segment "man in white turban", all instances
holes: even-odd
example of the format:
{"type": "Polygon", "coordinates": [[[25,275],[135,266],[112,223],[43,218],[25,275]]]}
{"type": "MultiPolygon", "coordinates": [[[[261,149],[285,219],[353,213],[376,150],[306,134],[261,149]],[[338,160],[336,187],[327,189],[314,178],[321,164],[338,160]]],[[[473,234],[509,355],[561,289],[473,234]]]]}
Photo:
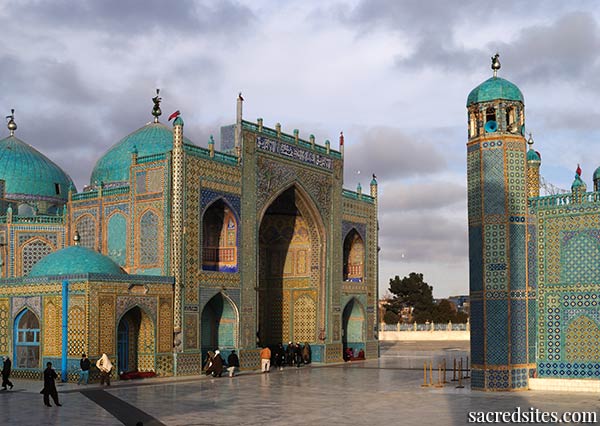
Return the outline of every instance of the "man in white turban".
{"type": "Polygon", "coordinates": [[[110,376],[113,366],[107,355],[103,353],[100,359],[97,359],[96,366],[100,372],[100,384],[103,385],[105,381],[109,387],[110,385],[110,376]]]}

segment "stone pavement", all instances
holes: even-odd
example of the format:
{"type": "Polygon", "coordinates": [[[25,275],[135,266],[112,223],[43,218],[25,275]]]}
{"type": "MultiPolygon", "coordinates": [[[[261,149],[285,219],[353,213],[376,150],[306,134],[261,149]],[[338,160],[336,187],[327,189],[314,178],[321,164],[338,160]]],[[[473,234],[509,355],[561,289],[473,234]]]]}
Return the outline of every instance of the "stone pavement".
{"type": "Polygon", "coordinates": [[[468,411],[514,411],[517,406],[526,411],[531,407],[549,411],[600,411],[597,394],[569,394],[544,392],[492,393],[470,392],[467,379],[465,389],[456,389],[454,382],[443,388],[421,388],[423,362],[432,360],[436,363],[446,358],[450,364],[453,357],[468,356],[468,342],[404,342],[382,344],[381,359],[333,365],[309,366],[273,371],[267,374],[245,373],[233,378],[179,378],[153,379],[131,382],[116,382],[108,389],[97,385],[79,386],[72,384],[58,385],[61,407],[44,407],[40,393],[42,382],[16,381],[13,391],[0,391],[0,424],[15,425],[133,425],[140,420],[145,425],[264,425],[275,424],[336,425],[379,424],[444,425],[466,425],[468,411]]]}

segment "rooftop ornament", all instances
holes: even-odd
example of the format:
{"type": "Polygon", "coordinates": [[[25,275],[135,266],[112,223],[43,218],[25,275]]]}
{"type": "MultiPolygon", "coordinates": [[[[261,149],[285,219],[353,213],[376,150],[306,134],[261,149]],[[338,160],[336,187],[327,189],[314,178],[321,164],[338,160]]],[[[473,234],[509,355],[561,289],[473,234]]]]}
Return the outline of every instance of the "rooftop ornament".
{"type": "Polygon", "coordinates": [[[14,136],[14,133],[17,128],[17,125],[14,120],[14,109],[11,109],[11,115],[6,116],[7,121],[8,119],[7,126],[10,132],[10,136],[14,136]]]}
{"type": "Polygon", "coordinates": [[[158,123],[159,121],[158,117],[163,114],[160,108],[160,103],[162,99],[163,98],[159,97],[159,93],[160,89],[156,88],[156,96],[152,98],[152,100],[154,104],[152,111],[152,115],[154,116],[154,123],[158,123]]]}
{"type": "Polygon", "coordinates": [[[79,245],[81,237],[80,236],[78,231],[76,230],[74,234],[73,239],[74,243],[76,246],[79,245]]]}
{"type": "Polygon", "coordinates": [[[492,64],[491,67],[493,71],[493,76],[496,77],[497,77],[497,73],[500,68],[501,68],[501,64],[499,60],[499,53],[496,53],[495,55],[491,57],[492,64]]]}
{"type": "Polygon", "coordinates": [[[532,138],[532,134],[530,131],[529,135],[529,139],[528,137],[527,144],[530,146],[531,150],[534,143],[533,136],[532,138]]]}

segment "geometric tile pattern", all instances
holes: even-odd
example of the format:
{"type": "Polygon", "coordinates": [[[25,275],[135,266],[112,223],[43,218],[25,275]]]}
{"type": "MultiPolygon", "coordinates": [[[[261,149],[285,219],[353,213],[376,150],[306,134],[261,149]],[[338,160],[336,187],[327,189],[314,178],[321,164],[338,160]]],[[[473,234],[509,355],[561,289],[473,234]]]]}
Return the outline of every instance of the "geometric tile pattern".
{"type": "Polygon", "coordinates": [[[490,365],[508,365],[508,360],[509,337],[508,332],[508,301],[504,300],[486,300],[486,363],[490,365]]]}
{"type": "Polygon", "coordinates": [[[28,275],[31,269],[41,258],[54,251],[54,247],[49,244],[41,239],[36,239],[23,246],[22,251],[21,266],[22,264],[22,275],[28,275]]]}
{"type": "Polygon", "coordinates": [[[484,249],[483,253],[486,264],[485,273],[485,290],[507,290],[507,252],[506,248],[507,238],[506,225],[493,224],[491,225],[485,225],[484,232],[484,249]]]}
{"type": "Polygon", "coordinates": [[[600,360],[600,328],[594,320],[585,315],[581,315],[570,323],[565,334],[565,359],[570,362],[596,360],[600,360]]]}
{"type": "Polygon", "coordinates": [[[504,152],[502,148],[496,149],[488,149],[483,151],[483,176],[484,188],[483,192],[484,204],[484,214],[505,214],[506,210],[505,203],[505,187],[504,164],[504,152]]]}
{"type": "Polygon", "coordinates": [[[561,284],[594,283],[600,283],[600,250],[600,230],[581,230],[579,231],[567,231],[562,233],[560,256],[561,267],[560,280],[561,284]]]}

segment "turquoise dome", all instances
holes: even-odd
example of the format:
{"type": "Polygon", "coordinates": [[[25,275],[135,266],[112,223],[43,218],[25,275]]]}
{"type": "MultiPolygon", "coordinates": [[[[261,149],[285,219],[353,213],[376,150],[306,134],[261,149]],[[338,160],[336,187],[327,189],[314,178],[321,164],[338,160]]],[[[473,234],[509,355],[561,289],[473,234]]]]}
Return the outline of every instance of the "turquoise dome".
{"type": "Polygon", "coordinates": [[[582,188],[584,191],[587,187],[586,185],[580,177],[579,175],[575,175],[575,178],[571,186],[571,190],[574,190],[578,188],[582,188]]]}
{"type": "Polygon", "coordinates": [[[531,149],[530,148],[527,152],[527,161],[534,161],[541,162],[541,159],[539,155],[535,150],[531,149]]]}
{"type": "Polygon", "coordinates": [[[74,187],[72,179],[57,165],[48,158],[31,146],[14,136],[10,136],[0,140],[0,179],[5,180],[5,188],[6,198],[16,200],[29,200],[33,199],[62,202],[67,202],[69,188],[74,187]]]}
{"type": "MultiPolygon", "coordinates": [[[[106,154],[97,161],[91,176],[90,182],[93,186],[97,183],[128,182],[131,163],[131,155],[135,148],[140,157],[168,152],[172,150],[173,144],[173,137],[172,128],[166,126],[160,123],[150,123],[125,137],[111,148],[106,154]]],[[[184,144],[194,145],[191,141],[184,137],[184,144]]]]}
{"type": "Polygon", "coordinates": [[[485,102],[500,99],[524,102],[523,96],[519,88],[509,81],[498,77],[492,77],[485,81],[471,91],[467,100],[467,107],[475,103],[485,102]]]}
{"type": "Polygon", "coordinates": [[[119,275],[127,274],[112,260],[108,257],[88,248],[80,246],[71,246],[52,253],[44,257],[33,266],[29,274],[30,277],[83,274],[92,273],[119,275]]]}
{"type": "Polygon", "coordinates": [[[600,179],[600,167],[598,167],[594,172],[593,177],[594,182],[595,180],[600,179]]]}

